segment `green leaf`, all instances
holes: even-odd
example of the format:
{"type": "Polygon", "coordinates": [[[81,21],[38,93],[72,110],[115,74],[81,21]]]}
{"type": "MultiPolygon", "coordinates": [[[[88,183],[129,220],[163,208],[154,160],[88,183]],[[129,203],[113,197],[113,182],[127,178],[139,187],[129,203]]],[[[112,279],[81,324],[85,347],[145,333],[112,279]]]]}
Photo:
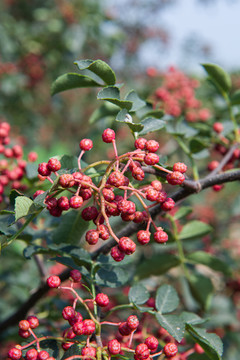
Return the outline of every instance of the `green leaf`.
{"type": "Polygon", "coordinates": [[[185,328],[185,324],[184,323],[180,317],[176,315],[163,315],[157,312],[156,314],[156,318],[159,323],[164,329],[168,331],[170,335],[171,335],[179,342],[183,339],[184,335],[185,328]]]}
{"type": "Polygon", "coordinates": [[[172,286],[165,284],[158,288],[156,294],[156,307],[159,313],[163,314],[168,313],[174,311],[177,307],[179,303],[179,299],[178,295],[176,291],[172,286]]]}
{"type": "Polygon", "coordinates": [[[196,314],[191,312],[189,312],[183,311],[180,316],[184,323],[194,325],[201,324],[207,321],[204,319],[203,319],[196,314]]]}
{"type": "Polygon", "coordinates": [[[138,123],[133,123],[131,115],[129,115],[127,109],[123,109],[117,114],[116,121],[121,122],[127,124],[130,129],[133,133],[136,132],[138,133],[139,132],[143,129],[143,125],[138,123]]]}
{"type": "Polygon", "coordinates": [[[64,354],[61,358],[61,360],[64,360],[70,357],[74,356],[74,357],[78,355],[81,356],[81,353],[83,345],[79,344],[76,344],[76,343],[72,345],[68,350],[64,352],[64,354]]]}
{"type": "Polygon", "coordinates": [[[76,264],[74,260],[70,257],[64,256],[57,256],[50,259],[53,261],[55,261],[61,264],[74,269],[76,268],[76,264]]]}
{"type": "Polygon", "coordinates": [[[182,229],[180,233],[180,240],[187,240],[204,236],[212,231],[212,227],[209,225],[203,222],[197,220],[193,220],[193,221],[188,222],[182,229]]]}
{"type": "Polygon", "coordinates": [[[87,69],[94,73],[95,74],[104,81],[105,84],[110,85],[114,85],[116,81],[116,77],[114,72],[110,66],[105,62],[99,59],[97,60],[85,60],[75,61],[74,64],[76,64],[79,69],[79,70],[83,70],[87,69]]]}
{"type": "Polygon", "coordinates": [[[219,66],[215,64],[201,64],[210,77],[211,80],[216,84],[218,88],[220,88],[223,92],[228,93],[232,86],[231,79],[228,73],[227,73],[219,66]]]}
{"type": "Polygon", "coordinates": [[[97,285],[101,286],[105,286],[113,288],[115,288],[123,285],[126,284],[129,279],[129,272],[125,269],[122,267],[108,267],[106,268],[101,268],[96,274],[96,279],[97,285]]]}
{"type": "Polygon", "coordinates": [[[147,289],[141,284],[137,284],[131,287],[128,295],[129,299],[130,302],[135,304],[140,305],[144,304],[149,299],[150,295],[147,289]]]}
{"type": "Polygon", "coordinates": [[[132,106],[132,102],[130,101],[126,101],[120,100],[120,92],[117,86],[108,86],[99,91],[97,97],[98,100],[103,100],[108,101],[120,107],[120,108],[130,110],[132,106]]]}
{"type": "Polygon", "coordinates": [[[73,169],[78,167],[78,161],[77,156],[65,155],[64,155],[57,159],[61,162],[61,169],[73,169]]]}
{"type": "Polygon", "coordinates": [[[57,341],[53,339],[47,339],[42,341],[41,342],[41,349],[43,349],[49,353],[50,357],[58,358],[59,352],[59,347],[57,341]]]}
{"type": "Polygon", "coordinates": [[[234,105],[240,105],[240,89],[239,89],[233,93],[230,98],[231,104],[234,105]]]}
{"type": "Polygon", "coordinates": [[[216,271],[220,271],[221,272],[227,276],[231,276],[232,272],[231,267],[223,261],[217,257],[203,251],[197,251],[189,255],[185,258],[191,262],[198,264],[199,263],[207,266],[216,271]]]}
{"type": "Polygon", "coordinates": [[[54,243],[58,244],[63,242],[64,243],[77,244],[87,229],[88,229],[89,223],[83,220],[81,216],[81,212],[72,210],[73,211],[70,211],[66,214],[62,216],[61,221],[59,225],[53,232],[52,239],[54,243]]]}
{"type": "Polygon", "coordinates": [[[207,147],[207,144],[206,144],[198,139],[192,139],[189,144],[189,147],[192,154],[198,153],[207,147]]]}
{"type": "Polygon", "coordinates": [[[151,275],[161,275],[165,273],[170,269],[179,265],[180,265],[180,261],[178,257],[172,254],[162,253],[164,254],[157,254],[153,255],[150,259],[146,259],[140,262],[142,263],[137,267],[136,273],[139,279],[146,278],[150,276],[151,275]]]}
{"type": "Polygon", "coordinates": [[[141,123],[144,127],[143,130],[140,131],[139,135],[143,136],[144,135],[149,134],[147,133],[154,132],[160,130],[164,128],[166,124],[165,121],[150,117],[149,118],[145,118],[145,119],[141,121],[141,123]]]}
{"type": "Polygon", "coordinates": [[[89,266],[92,262],[92,260],[90,254],[85,250],[81,248],[77,247],[72,247],[72,249],[68,252],[69,254],[73,259],[78,266],[84,266],[87,268],[89,268],[89,266]]]}
{"type": "Polygon", "coordinates": [[[36,212],[36,208],[33,201],[29,198],[25,196],[18,196],[15,201],[15,221],[17,221],[21,218],[33,213],[36,212]]]}
{"type": "Polygon", "coordinates": [[[191,274],[189,278],[187,279],[189,284],[191,293],[193,297],[194,297],[201,306],[201,308],[205,310],[209,309],[210,306],[213,293],[213,287],[212,283],[210,279],[200,274],[191,274]]]}
{"type": "Polygon", "coordinates": [[[131,90],[127,95],[125,98],[125,100],[130,101],[132,102],[132,106],[130,110],[132,112],[134,112],[140,109],[146,105],[146,102],[139,97],[135,90],[131,90]]]}
{"type": "Polygon", "coordinates": [[[98,87],[103,86],[89,77],[88,76],[75,73],[68,73],[58,77],[53,83],[51,87],[51,95],[54,95],[60,92],[76,88],[89,87],[98,87]]]}
{"type": "Polygon", "coordinates": [[[182,218],[187,216],[188,215],[192,212],[192,208],[189,206],[185,206],[183,207],[182,207],[175,213],[173,217],[174,217],[175,220],[178,220],[182,218]]]}
{"type": "Polygon", "coordinates": [[[223,345],[221,339],[215,334],[211,333],[207,333],[205,329],[202,329],[197,327],[190,324],[186,324],[186,329],[190,335],[204,350],[209,359],[214,360],[221,360],[223,351],[223,345]]]}

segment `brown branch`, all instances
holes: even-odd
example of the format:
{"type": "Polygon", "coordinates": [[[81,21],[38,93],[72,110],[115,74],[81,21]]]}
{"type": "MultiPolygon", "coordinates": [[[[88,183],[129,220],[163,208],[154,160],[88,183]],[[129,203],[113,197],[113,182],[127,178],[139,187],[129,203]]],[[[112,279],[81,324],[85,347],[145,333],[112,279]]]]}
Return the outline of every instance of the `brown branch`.
{"type": "MultiPolygon", "coordinates": [[[[184,199],[193,194],[208,188],[216,184],[221,184],[235,181],[240,180],[240,170],[233,170],[218,174],[210,177],[208,176],[204,178],[199,180],[198,182],[190,180],[185,180],[182,187],[177,191],[171,195],[171,196],[176,203],[184,199]]],[[[29,311],[39,300],[41,298],[47,293],[49,289],[46,284],[41,284],[29,298],[26,302],[22,304],[20,308],[13,314],[5,320],[0,324],[0,334],[5,331],[8,327],[16,325],[19,321],[23,319],[29,311]]],[[[140,229],[141,229],[141,225],[133,223],[130,223],[122,229],[117,235],[119,238],[123,236],[130,236],[135,233],[140,229]]],[[[110,250],[116,243],[114,239],[111,239],[105,244],[91,255],[95,260],[100,253],[107,254],[110,250]]],[[[154,207],[155,208],[150,209],[151,216],[154,218],[162,212],[160,204],[154,207]]],[[[70,270],[64,270],[60,275],[61,280],[63,281],[69,278],[70,270]]]]}

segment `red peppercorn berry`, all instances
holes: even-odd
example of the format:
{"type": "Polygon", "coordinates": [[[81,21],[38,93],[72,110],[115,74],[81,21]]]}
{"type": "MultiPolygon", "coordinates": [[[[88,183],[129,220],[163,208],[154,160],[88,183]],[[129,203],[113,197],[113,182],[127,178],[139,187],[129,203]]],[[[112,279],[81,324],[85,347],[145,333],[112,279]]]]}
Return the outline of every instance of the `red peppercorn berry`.
{"type": "Polygon", "coordinates": [[[60,170],[61,168],[61,164],[59,160],[55,158],[50,158],[47,164],[49,170],[55,172],[60,170]]]}
{"type": "Polygon", "coordinates": [[[74,269],[70,271],[70,279],[71,277],[74,282],[75,283],[79,283],[81,281],[82,277],[82,276],[79,270],[75,269],[74,269]]]}
{"type": "Polygon", "coordinates": [[[119,262],[123,260],[125,256],[125,253],[120,250],[118,246],[116,246],[112,248],[110,253],[112,257],[115,261],[119,262]]]}
{"type": "Polygon", "coordinates": [[[34,316],[31,315],[27,317],[27,321],[29,322],[31,329],[34,329],[38,327],[39,325],[39,321],[37,317],[35,316],[34,316]]]}
{"type": "Polygon", "coordinates": [[[109,303],[109,299],[107,295],[103,293],[100,293],[96,296],[95,300],[98,306],[103,307],[107,306],[109,303]]]}
{"type": "Polygon", "coordinates": [[[93,145],[93,143],[91,139],[82,139],[80,142],[79,146],[81,150],[86,151],[88,151],[92,149],[93,145]]]}
{"type": "Polygon", "coordinates": [[[102,134],[102,140],[106,143],[111,143],[114,139],[115,141],[115,134],[114,130],[113,130],[109,128],[108,128],[104,130],[102,134]]]}
{"type": "Polygon", "coordinates": [[[31,349],[30,349],[26,352],[25,359],[26,360],[37,360],[38,355],[38,351],[34,348],[33,348],[31,349]]]}
{"type": "Polygon", "coordinates": [[[163,350],[164,354],[169,358],[170,358],[176,355],[178,351],[178,348],[176,344],[172,343],[168,343],[164,346],[163,350]]]}
{"type": "Polygon", "coordinates": [[[13,348],[11,348],[8,353],[8,357],[13,360],[19,360],[22,356],[22,351],[19,349],[15,347],[13,348]]]}
{"type": "Polygon", "coordinates": [[[162,230],[159,230],[154,233],[154,238],[155,242],[160,243],[166,243],[168,241],[168,237],[167,233],[162,230]]]}
{"type": "Polygon", "coordinates": [[[120,250],[121,251],[127,255],[130,255],[134,253],[136,249],[136,244],[130,238],[126,237],[121,237],[119,241],[118,246],[120,250]]]}
{"type": "Polygon", "coordinates": [[[61,282],[60,278],[57,276],[53,276],[55,275],[51,276],[47,279],[47,283],[50,288],[56,288],[60,286],[61,282]]]}
{"type": "Polygon", "coordinates": [[[118,340],[114,339],[113,339],[108,342],[108,350],[110,354],[115,355],[120,353],[121,349],[121,345],[118,340]]]}
{"type": "Polygon", "coordinates": [[[149,231],[141,230],[139,232],[138,230],[137,237],[138,242],[142,245],[146,245],[145,244],[149,243],[150,239],[150,233],[149,231]]]}

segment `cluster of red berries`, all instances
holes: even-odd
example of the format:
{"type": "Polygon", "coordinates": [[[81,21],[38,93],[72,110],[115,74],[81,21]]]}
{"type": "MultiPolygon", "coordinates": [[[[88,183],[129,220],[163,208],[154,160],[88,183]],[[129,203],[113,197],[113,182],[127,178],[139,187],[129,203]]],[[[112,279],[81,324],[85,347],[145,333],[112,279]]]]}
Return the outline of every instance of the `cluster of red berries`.
{"type": "Polygon", "coordinates": [[[184,115],[187,121],[192,122],[199,121],[205,121],[209,119],[211,115],[209,109],[202,107],[202,103],[195,96],[195,89],[199,87],[199,83],[196,79],[191,79],[182,72],[171,66],[168,71],[162,75],[162,83],[161,87],[157,88],[155,92],[154,97],[155,105],[163,109],[167,114],[177,117],[184,115]]]}
{"type": "MultiPolygon", "coordinates": [[[[25,191],[26,187],[21,181],[25,174],[25,170],[27,163],[27,161],[23,160],[23,149],[21,145],[16,144],[11,147],[8,145],[11,143],[10,132],[11,127],[9,123],[4,119],[0,119],[0,152],[3,156],[3,159],[0,159],[0,203],[4,202],[4,198],[5,188],[7,187],[13,189],[25,191]]],[[[30,152],[28,155],[28,161],[36,161],[37,159],[37,154],[34,152],[30,152]]]]}
{"type": "MultiPolygon", "coordinates": [[[[140,186],[130,183],[131,173],[133,180],[140,182],[145,178],[146,165],[165,172],[167,182],[172,185],[181,185],[185,179],[184,174],[188,167],[183,163],[174,163],[172,172],[158,165],[159,157],[156,153],[159,147],[159,143],[154,140],[147,140],[143,138],[138,138],[135,142],[135,150],[118,156],[115,140],[115,134],[114,130],[108,128],[103,131],[102,140],[106,143],[112,143],[114,148],[115,158],[111,161],[106,161],[108,165],[105,174],[97,185],[93,183],[92,179],[82,171],[80,160],[84,153],[92,149],[94,143],[89,139],[85,139],[81,140],[79,146],[81,151],[78,160],[79,171],[63,174],[59,176],[58,172],[61,168],[61,164],[59,160],[51,157],[48,162],[40,163],[38,167],[39,176],[42,180],[47,179],[53,183],[53,179],[50,176],[54,173],[56,177],[59,177],[53,193],[48,195],[45,199],[45,203],[51,215],[59,217],[63,212],[71,209],[78,209],[87,201],[94,198],[94,205],[88,206],[83,209],[81,215],[85,221],[92,221],[96,224],[96,229],[92,229],[86,232],[85,238],[89,245],[96,245],[99,239],[106,240],[111,236],[116,240],[117,244],[111,251],[111,256],[117,261],[121,261],[126,255],[130,255],[134,253],[136,248],[135,242],[127,237],[118,238],[115,234],[110,225],[109,218],[113,216],[120,216],[123,221],[132,221],[136,223],[146,223],[146,229],[138,232],[137,239],[139,244],[144,245],[150,241],[150,224],[155,230],[153,237],[157,243],[165,243],[168,239],[168,235],[161,227],[157,227],[150,215],[149,208],[160,204],[162,211],[169,211],[173,208],[175,204],[172,198],[168,197],[166,192],[162,189],[162,183],[158,180],[154,180],[148,185],[140,186]],[[66,196],[54,197],[62,190],[66,190],[71,194],[70,198],[66,196]],[[130,199],[135,197],[141,203],[142,209],[138,210],[135,203],[130,199]],[[146,204],[146,201],[150,202],[150,206],[146,204]],[[124,174],[128,173],[128,177],[124,174]]],[[[43,190],[37,190],[33,196],[34,198],[43,193],[43,190]]],[[[95,163],[86,168],[99,165],[95,163]]]]}
{"type": "MultiPolygon", "coordinates": [[[[136,315],[129,315],[126,321],[115,322],[117,317],[114,315],[114,322],[110,321],[99,321],[99,314],[100,309],[108,307],[109,310],[113,310],[109,302],[109,297],[104,293],[99,293],[94,297],[90,291],[91,299],[82,299],[75,289],[76,285],[81,283],[82,277],[81,273],[77,269],[70,270],[70,278],[71,284],[66,286],[62,285],[60,278],[54,274],[47,279],[48,286],[52,289],[57,288],[63,292],[70,291],[73,295],[72,302],[72,306],[65,306],[62,311],[62,317],[68,324],[67,328],[62,332],[62,336],[56,338],[61,344],[62,350],[67,351],[73,344],[81,344],[81,355],[87,360],[92,360],[97,358],[97,351],[101,351],[103,358],[111,358],[112,355],[119,355],[132,354],[135,360],[151,360],[155,357],[165,354],[165,358],[175,360],[186,360],[188,356],[194,353],[203,353],[203,349],[197,344],[192,348],[182,353],[178,353],[178,347],[175,341],[164,328],[160,328],[157,335],[165,345],[159,351],[159,341],[155,336],[151,335],[145,337],[142,331],[143,326],[136,315]],[[108,336],[106,332],[101,330],[104,325],[111,325],[118,328],[118,332],[114,339],[112,333],[108,336]],[[84,319],[82,315],[76,308],[79,303],[88,313],[90,318],[84,319]],[[79,341],[78,336],[86,336],[86,340],[79,341]],[[94,304],[98,306],[99,311],[92,312],[94,308],[94,304]]],[[[35,329],[39,326],[39,321],[37,317],[32,315],[19,322],[19,334],[22,338],[26,339],[32,336],[34,340],[22,346],[18,345],[11,348],[8,353],[8,359],[15,360],[56,360],[45,350],[41,350],[41,342],[47,339],[47,336],[38,337],[35,333],[35,329]],[[26,353],[23,357],[23,351],[26,353]]],[[[154,299],[150,298],[145,305],[154,307],[154,299]]],[[[65,360],[71,359],[71,356],[65,360]]],[[[186,345],[184,341],[182,345],[186,345]]]]}
{"type": "MultiPolygon", "coordinates": [[[[171,358],[179,351],[175,343],[167,343],[159,353],[156,353],[159,345],[157,338],[153,336],[148,336],[143,343],[138,344],[135,349],[132,349],[132,342],[133,336],[139,326],[139,321],[136,315],[132,315],[128,316],[127,320],[119,323],[109,322],[110,321],[100,323],[91,312],[90,308],[87,303],[95,303],[100,307],[106,307],[109,303],[109,299],[107,295],[103,293],[99,293],[92,299],[88,299],[84,300],[78,295],[74,289],[74,284],[79,283],[82,277],[78,270],[71,270],[70,277],[72,284],[70,287],[61,286],[61,279],[57,276],[51,276],[47,279],[47,283],[50,288],[58,288],[62,290],[71,290],[75,296],[73,302],[73,306],[67,306],[62,309],[62,318],[67,321],[70,327],[66,328],[62,334],[62,350],[67,351],[71,346],[77,342],[75,338],[82,335],[87,336],[86,345],[81,348],[81,355],[85,356],[89,356],[89,360],[96,357],[97,348],[99,344],[92,340],[92,335],[96,332],[96,328],[103,325],[112,325],[118,327],[119,334],[123,337],[131,337],[127,346],[116,339],[108,340],[105,346],[102,345],[102,353],[109,356],[127,352],[134,353],[135,360],[150,360],[151,357],[164,353],[167,358],[171,358]],[[91,319],[84,319],[81,313],[75,309],[78,301],[87,309],[91,319]]],[[[22,359],[22,350],[32,347],[25,353],[24,360],[54,360],[47,351],[41,349],[40,344],[44,337],[38,338],[32,330],[39,326],[38,318],[34,316],[30,316],[25,320],[19,321],[19,335],[25,339],[31,336],[35,337],[33,342],[24,346],[17,345],[9,350],[8,357],[13,360],[18,360],[22,359]],[[36,345],[37,349],[32,346],[36,345]]]]}

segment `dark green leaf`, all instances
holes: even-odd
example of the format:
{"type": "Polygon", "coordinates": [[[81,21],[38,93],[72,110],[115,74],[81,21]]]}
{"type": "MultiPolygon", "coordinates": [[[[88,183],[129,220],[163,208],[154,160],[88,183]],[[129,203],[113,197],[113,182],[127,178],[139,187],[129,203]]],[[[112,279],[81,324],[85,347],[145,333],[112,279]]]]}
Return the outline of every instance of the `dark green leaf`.
{"type": "Polygon", "coordinates": [[[132,102],[130,101],[126,101],[120,100],[120,92],[117,86],[109,86],[104,88],[98,92],[97,99],[101,100],[105,100],[110,102],[120,107],[120,108],[130,110],[132,106],[132,102]]]}
{"type": "Polygon", "coordinates": [[[87,69],[94,73],[95,74],[104,81],[105,84],[110,85],[114,85],[116,81],[115,73],[107,63],[103,61],[98,59],[99,60],[85,60],[75,61],[74,64],[76,64],[79,69],[79,70],[83,70],[87,69]]]}
{"type": "Polygon", "coordinates": [[[186,329],[191,336],[204,350],[209,359],[214,360],[222,360],[223,346],[221,339],[215,334],[211,333],[207,333],[205,329],[202,329],[197,327],[190,324],[186,324],[186,329]]]}
{"type": "Polygon", "coordinates": [[[178,295],[176,291],[172,286],[165,284],[158,288],[156,294],[156,307],[159,313],[163,314],[168,313],[174,311],[177,307],[179,303],[179,299],[178,295]]]}
{"type": "Polygon", "coordinates": [[[180,207],[180,208],[174,215],[174,219],[177,220],[181,219],[181,218],[185,217],[191,213],[192,212],[192,208],[189,206],[182,206],[184,207],[180,207]]]}
{"type": "Polygon", "coordinates": [[[196,314],[191,312],[185,312],[187,311],[183,312],[182,312],[180,316],[184,323],[190,324],[193,325],[201,324],[207,321],[201,318],[196,314]]]}
{"type": "Polygon", "coordinates": [[[192,139],[189,144],[189,147],[192,154],[198,153],[207,147],[207,144],[206,144],[201,141],[197,139],[192,139]]]}
{"type": "Polygon", "coordinates": [[[96,281],[99,286],[105,286],[109,287],[114,288],[124,285],[129,279],[129,274],[127,270],[122,267],[108,267],[106,268],[101,268],[96,274],[96,281]]]}
{"type": "Polygon", "coordinates": [[[55,261],[64,265],[71,268],[75,269],[76,267],[76,263],[74,261],[71,257],[62,256],[58,256],[50,259],[53,261],[55,261]]]}
{"type": "Polygon", "coordinates": [[[216,271],[220,271],[221,272],[227,276],[231,276],[232,271],[229,265],[217,257],[203,251],[197,251],[187,256],[186,258],[192,262],[198,264],[198,263],[203,264],[207,266],[216,271]]]}
{"type": "Polygon", "coordinates": [[[88,268],[89,268],[89,266],[92,262],[90,254],[85,250],[81,248],[77,247],[73,247],[69,252],[69,255],[74,259],[75,263],[79,266],[84,266],[88,268]]]}
{"type": "Polygon", "coordinates": [[[81,216],[81,211],[77,211],[71,210],[73,211],[70,211],[66,214],[62,216],[61,221],[58,227],[54,230],[52,238],[54,243],[58,244],[63,242],[64,243],[77,244],[87,229],[88,229],[89,223],[83,220],[81,216]]]}
{"type": "Polygon", "coordinates": [[[142,136],[147,134],[151,132],[154,132],[160,130],[164,128],[166,123],[165,122],[165,121],[150,117],[142,120],[141,123],[144,127],[143,130],[140,131],[139,135],[142,136]]]}
{"type": "Polygon", "coordinates": [[[41,341],[41,349],[43,349],[49,353],[50,357],[58,358],[59,350],[58,344],[56,340],[50,339],[45,340],[41,341]]]}
{"type": "Polygon", "coordinates": [[[159,323],[164,329],[168,331],[170,335],[171,335],[179,342],[183,339],[184,335],[185,328],[185,324],[184,323],[180,317],[176,315],[161,315],[161,314],[157,312],[156,314],[156,318],[159,323]]]}
{"type": "Polygon", "coordinates": [[[73,169],[78,167],[78,160],[76,156],[64,155],[60,157],[59,160],[61,163],[61,169],[73,169]]]}
{"type": "Polygon", "coordinates": [[[76,88],[89,87],[98,87],[103,86],[87,76],[75,73],[68,73],[58,77],[53,83],[51,87],[51,95],[54,95],[60,92],[76,88]]]}
{"type": "Polygon", "coordinates": [[[212,227],[209,225],[203,222],[197,220],[193,220],[193,221],[188,222],[182,229],[180,233],[180,239],[183,240],[187,240],[204,236],[212,231],[212,227]]]}
{"type": "Polygon", "coordinates": [[[227,73],[219,66],[215,64],[201,64],[210,77],[212,81],[216,84],[218,88],[220,88],[223,92],[228,93],[232,86],[231,79],[228,73],[227,73]]]}
{"type": "Polygon", "coordinates": [[[157,254],[153,255],[150,259],[146,259],[143,261],[141,263],[137,268],[136,273],[140,279],[149,277],[151,275],[160,275],[165,273],[170,269],[179,265],[180,265],[180,261],[178,257],[172,254],[168,254],[164,253],[165,254],[157,254]]]}
{"type": "Polygon", "coordinates": [[[64,360],[70,357],[74,356],[74,357],[78,355],[81,355],[81,352],[83,345],[77,344],[73,344],[68,350],[64,352],[64,354],[61,359],[62,360],[64,360]]]}
{"type": "Polygon", "coordinates": [[[147,289],[141,284],[137,284],[131,287],[128,295],[129,299],[130,302],[135,304],[140,305],[144,304],[149,299],[150,295],[147,289]]]}
{"type": "Polygon", "coordinates": [[[15,221],[19,220],[21,218],[26,216],[30,214],[33,214],[36,210],[36,208],[33,201],[29,198],[24,196],[20,196],[16,198],[15,203],[15,221]]]}
{"type": "Polygon", "coordinates": [[[191,274],[189,278],[188,279],[189,286],[193,297],[194,297],[204,310],[207,310],[210,306],[213,293],[213,287],[212,283],[210,279],[200,274],[191,274]]]}
{"type": "Polygon", "coordinates": [[[231,100],[231,104],[234,105],[240,105],[240,89],[239,89],[233,93],[230,99],[231,100]]]}
{"type": "Polygon", "coordinates": [[[135,91],[136,90],[131,90],[127,95],[125,98],[125,100],[130,101],[132,102],[132,106],[130,110],[132,112],[134,112],[140,109],[145,106],[146,102],[141,99],[135,91]]]}

